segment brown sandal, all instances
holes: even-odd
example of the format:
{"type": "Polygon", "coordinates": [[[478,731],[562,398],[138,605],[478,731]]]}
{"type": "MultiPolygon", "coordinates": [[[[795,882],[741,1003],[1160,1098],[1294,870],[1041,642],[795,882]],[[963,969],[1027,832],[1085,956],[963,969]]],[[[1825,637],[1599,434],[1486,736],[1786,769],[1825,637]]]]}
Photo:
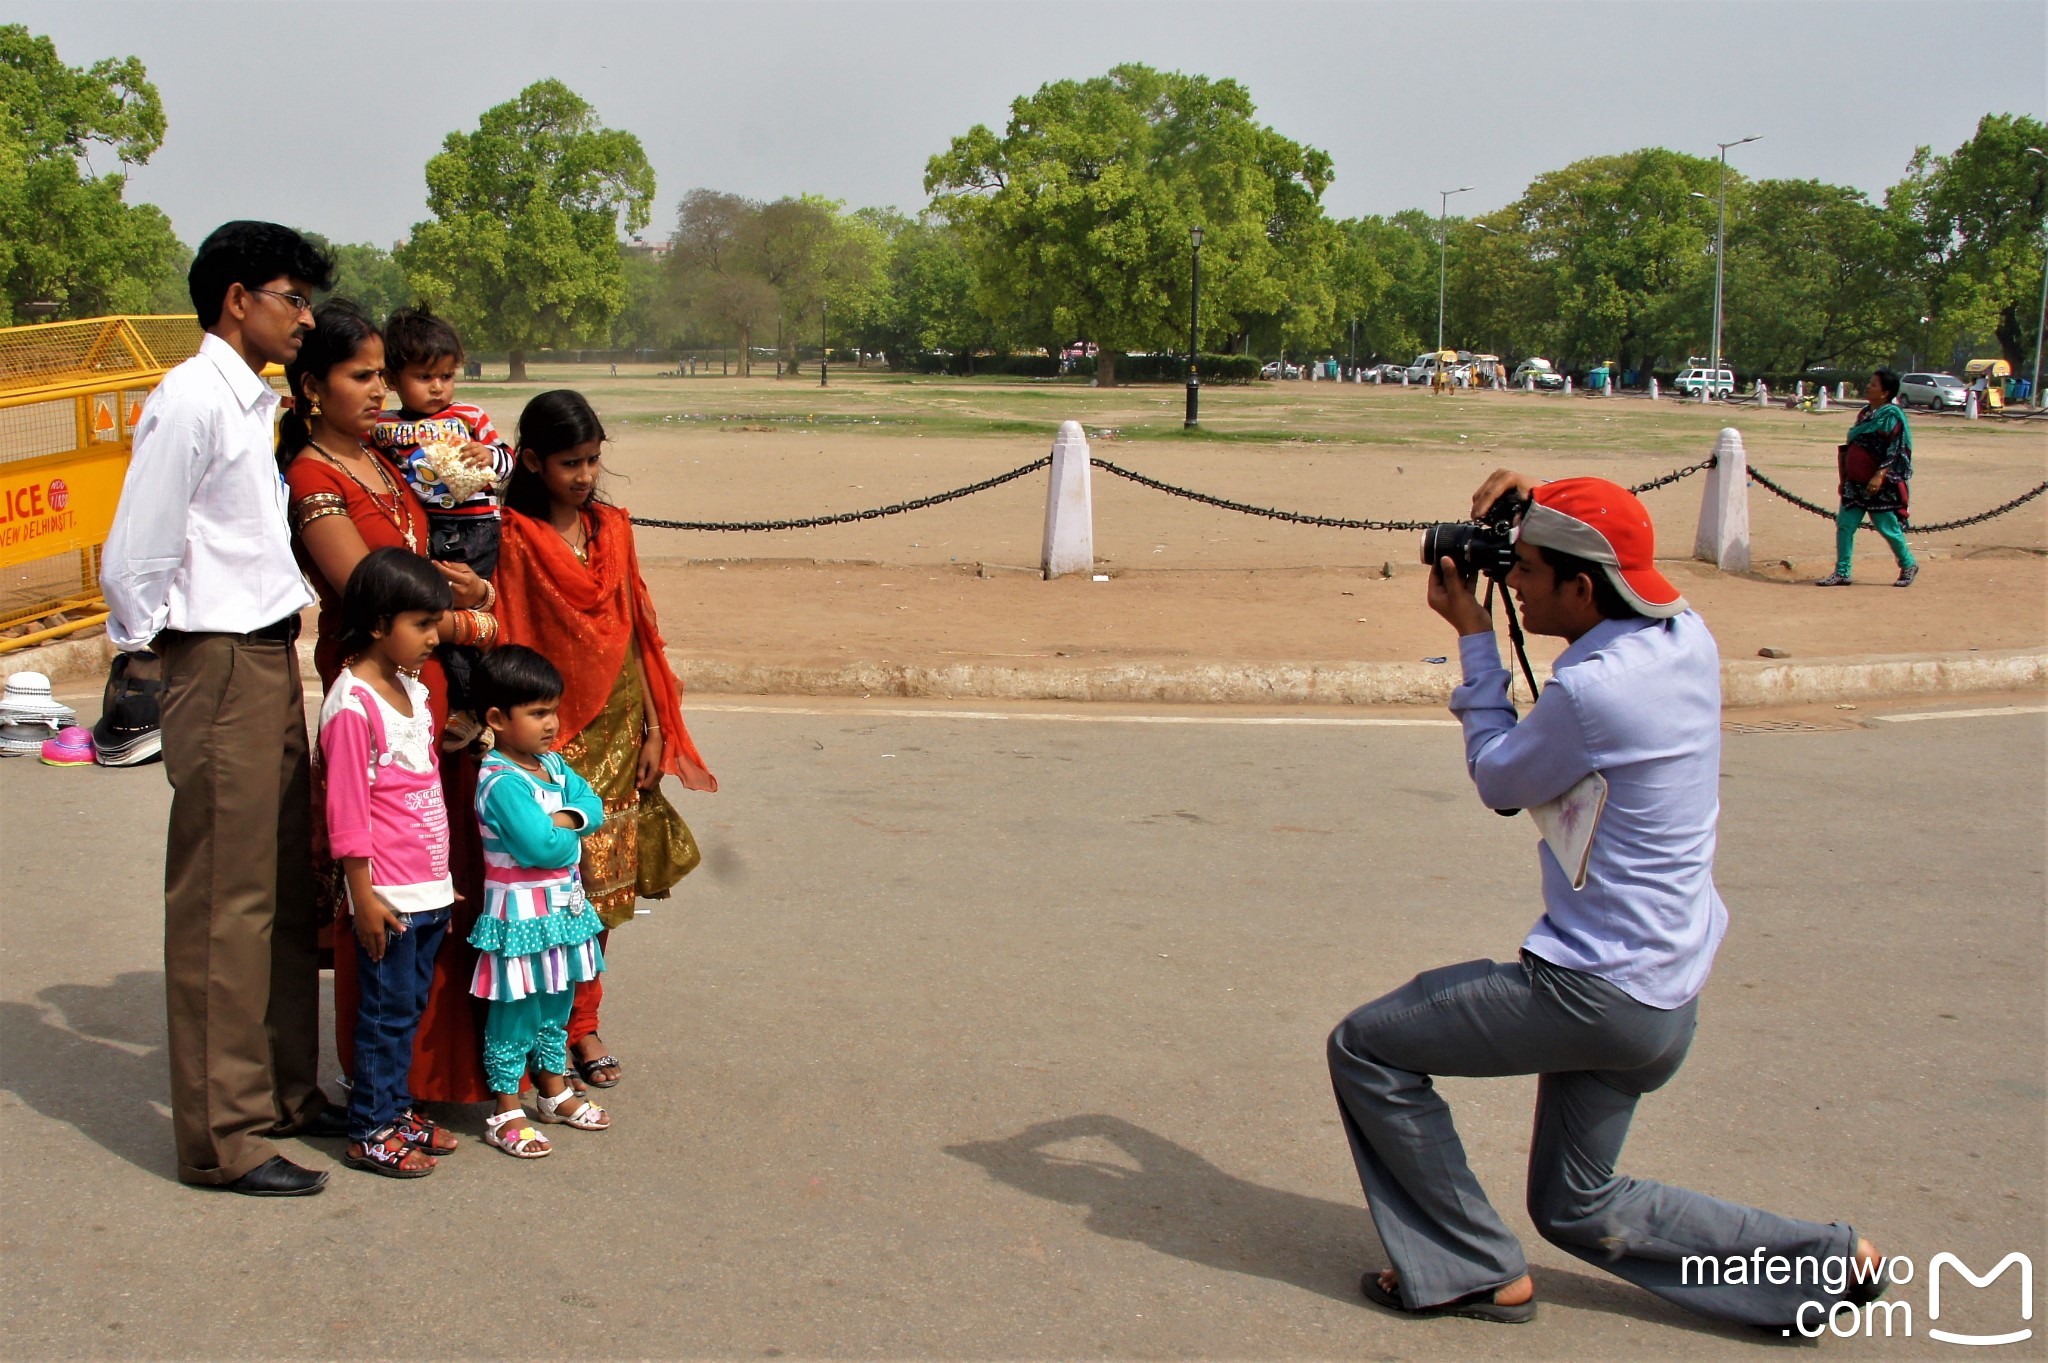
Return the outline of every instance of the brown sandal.
{"type": "Polygon", "coordinates": [[[451,1153],[460,1147],[459,1139],[453,1133],[420,1115],[412,1108],[401,1114],[396,1126],[397,1134],[409,1144],[431,1156],[437,1157],[451,1153]]]}
{"type": "Polygon", "coordinates": [[[366,1141],[348,1143],[343,1158],[348,1165],[387,1177],[407,1179],[423,1177],[433,1172],[436,1166],[434,1158],[405,1139],[399,1127],[395,1124],[374,1134],[366,1141]]]}

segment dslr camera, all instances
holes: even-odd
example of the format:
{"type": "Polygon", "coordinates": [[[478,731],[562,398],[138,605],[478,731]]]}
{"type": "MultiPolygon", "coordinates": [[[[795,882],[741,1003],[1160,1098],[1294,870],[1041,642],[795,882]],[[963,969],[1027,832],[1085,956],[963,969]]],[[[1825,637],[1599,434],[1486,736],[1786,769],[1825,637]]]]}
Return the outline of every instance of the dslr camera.
{"type": "Polygon", "coordinates": [[[1434,569],[1443,558],[1449,557],[1468,581],[1482,574],[1496,582],[1503,582],[1515,563],[1514,534],[1517,523],[1528,506],[1528,499],[1511,491],[1500,496],[1478,520],[1433,524],[1425,529],[1421,552],[1422,562],[1434,569]]]}

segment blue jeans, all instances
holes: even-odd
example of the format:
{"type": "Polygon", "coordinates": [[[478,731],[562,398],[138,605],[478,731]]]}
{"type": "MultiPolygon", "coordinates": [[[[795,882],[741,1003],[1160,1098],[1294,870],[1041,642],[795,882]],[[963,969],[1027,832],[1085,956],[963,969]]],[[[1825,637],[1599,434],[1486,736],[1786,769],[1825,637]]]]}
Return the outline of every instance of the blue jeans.
{"type": "Polygon", "coordinates": [[[372,962],[358,939],[356,944],[359,990],[357,1025],[354,1040],[354,1074],[348,1112],[348,1133],[351,1141],[364,1142],[396,1121],[412,1104],[408,1083],[416,1031],[424,1009],[438,951],[450,921],[450,907],[403,916],[408,930],[389,936],[382,961],[372,962]]]}

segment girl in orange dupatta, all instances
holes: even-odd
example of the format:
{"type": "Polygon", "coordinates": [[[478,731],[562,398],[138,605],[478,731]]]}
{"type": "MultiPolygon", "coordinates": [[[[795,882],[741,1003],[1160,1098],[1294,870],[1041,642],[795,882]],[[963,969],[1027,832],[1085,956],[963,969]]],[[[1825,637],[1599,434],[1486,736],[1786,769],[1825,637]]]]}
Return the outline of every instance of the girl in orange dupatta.
{"type": "MultiPolygon", "coordinates": [[[[711,792],[718,788],[683,724],[680,685],[666,658],[651,599],[639,569],[629,513],[600,499],[597,489],[605,431],[584,397],[570,390],[554,390],[532,398],[519,419],[517,467],[507,488],[497,586],[500,642],[524,644],[546,656],[565,677],[555,748],[605,803],[604,826],[584,840],[581,873],[585,889],[607,931],[600,939],[610,960],[608,931],[632,920],[639,898],[663,898],[700,860],[690,831],[659,789],[662,775],[675,775],[687,789],[711,792]]],[[[598,1033],[604,976],[578,985],[568,1031],[570,1058],[587,1085],[614,1086],[622,1072],[598,1033]]]]}

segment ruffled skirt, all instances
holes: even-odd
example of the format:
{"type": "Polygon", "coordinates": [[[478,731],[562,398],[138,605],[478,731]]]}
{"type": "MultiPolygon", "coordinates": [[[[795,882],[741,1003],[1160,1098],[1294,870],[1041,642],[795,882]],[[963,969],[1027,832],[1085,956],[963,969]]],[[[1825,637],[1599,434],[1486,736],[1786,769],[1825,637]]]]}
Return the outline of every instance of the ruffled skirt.
{"type": "Polygon", "coordinates": [[[519,1000],[535,994],[554,994],[595,978],[605,967],[598,935],[603,923],[584,898],[580,887],[526,887],[491,884],[486,886],[486,906],[467,939],[479,952],[469,991],[476,997],[493,1000],[519,1000]]]}

